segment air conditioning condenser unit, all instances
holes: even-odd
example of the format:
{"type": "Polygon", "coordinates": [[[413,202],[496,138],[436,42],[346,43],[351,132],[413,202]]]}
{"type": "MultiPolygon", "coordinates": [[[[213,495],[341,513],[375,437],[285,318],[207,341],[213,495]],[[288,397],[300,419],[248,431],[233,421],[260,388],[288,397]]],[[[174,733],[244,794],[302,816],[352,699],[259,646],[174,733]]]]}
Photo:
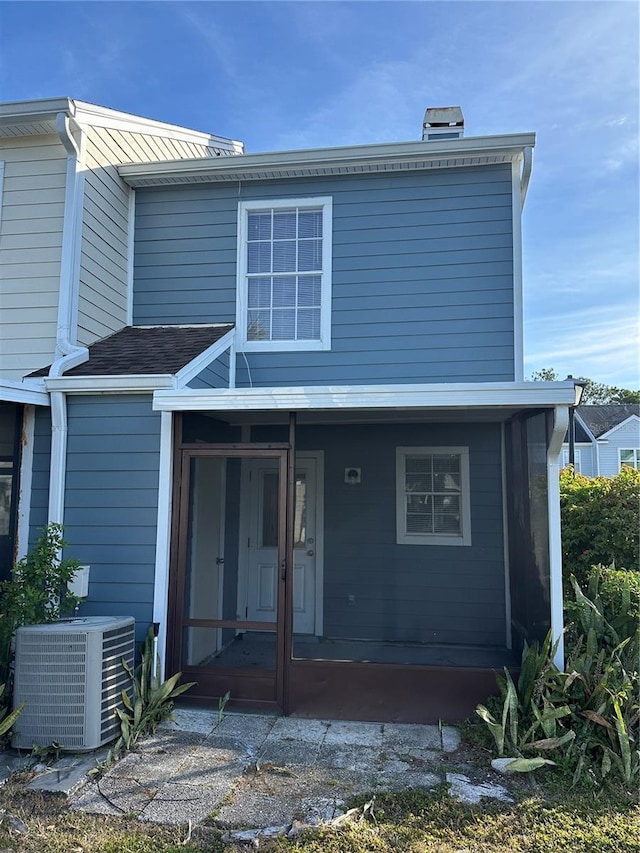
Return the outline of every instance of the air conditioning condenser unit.
{"type": "Polygon", "coordinates": [[[20,627],[16,633],[14,688],[14,708],[23,702],[25,706],[14,726],[12,741],[13,747],[32,749],[34,745],[45,746],[56,743],[65,751],[81,752],[95,749],[118,737],[120,726],[116,710],[123,707],[121,692],[123,688],[130,691],[130,679],[121,663],[123,659],[133,668],[135,654],[134,617],[87,617],[64,620],[55,623],[20,627]]]}

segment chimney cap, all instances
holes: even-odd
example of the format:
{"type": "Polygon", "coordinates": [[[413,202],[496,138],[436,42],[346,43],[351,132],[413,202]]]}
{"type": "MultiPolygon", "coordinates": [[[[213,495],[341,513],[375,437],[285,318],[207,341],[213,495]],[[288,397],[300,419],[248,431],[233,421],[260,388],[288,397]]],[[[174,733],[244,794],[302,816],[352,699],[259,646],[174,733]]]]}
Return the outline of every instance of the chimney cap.
{"type": "Polygon", "coordinates": [[[446,107],[435,107],[427,108],[425,112],[423,123],[423,128],[436,127],[464,127],[464,120],[462,111],[460,106],[448,106],[446,107]]]}

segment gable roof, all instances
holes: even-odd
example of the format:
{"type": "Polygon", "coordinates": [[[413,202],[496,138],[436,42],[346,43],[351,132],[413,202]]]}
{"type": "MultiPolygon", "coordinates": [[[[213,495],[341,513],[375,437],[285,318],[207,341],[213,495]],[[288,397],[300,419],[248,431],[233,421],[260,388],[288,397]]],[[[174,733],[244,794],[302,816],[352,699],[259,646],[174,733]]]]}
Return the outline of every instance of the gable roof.
{"type": "MultiPolygon", "coordinates": [[[[110,376],[176,374],[189,363],[233,328],[233,323],[211,325],[177,326],[127,327],[89,346],[89,360],[67,371],[63,376],[110,376]]],[[[31,374],[31,377],[48,377],[49,368],[45,367],[31,374]]]]}
{"type": "Polygon", "coordinates": [[[617,427],[634,415],[640,418],[640,404],[608,404],[604,405],[581,405],[576,407],[576,411],[585,425],[596,439],[602,438],[613,429],[617,427]]]}

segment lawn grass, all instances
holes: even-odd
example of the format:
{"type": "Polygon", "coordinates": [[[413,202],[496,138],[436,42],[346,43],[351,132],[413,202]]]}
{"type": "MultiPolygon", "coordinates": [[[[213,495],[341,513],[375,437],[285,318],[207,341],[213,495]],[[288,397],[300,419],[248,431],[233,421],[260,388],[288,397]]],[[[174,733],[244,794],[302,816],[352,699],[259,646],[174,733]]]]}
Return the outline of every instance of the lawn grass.
{"type": "MultiPolygon", "coordinates": [[[[396,794],[376,794],[373,820],[356,823],[338,831],[326,829],[289,840],[277,841],[263,847],[275,853],[556,853],[640,853],[640,810],[632,795],[620,789],[567,791],[555,786],[519,797],[515,806],[484,801],[478,806],[462,805],[449,797],[444,786],[432,791],[410,790],[396,794]]],[[[221,834],[211,828],[195,829],[189,841],[187,827],[162,827],[128,818],[93,816],[67,811],[64,798],[27,791],[11,783],[0,790],[0,809],[23,820],[29,832],[21,835],[8,827],[6,818],[0,826],[0,851],[18,853],[220,853],[252,849],[222,843],[221,834]]],[[[359,797],[353,804],[363,804],[367,797],[359,797]]]]}

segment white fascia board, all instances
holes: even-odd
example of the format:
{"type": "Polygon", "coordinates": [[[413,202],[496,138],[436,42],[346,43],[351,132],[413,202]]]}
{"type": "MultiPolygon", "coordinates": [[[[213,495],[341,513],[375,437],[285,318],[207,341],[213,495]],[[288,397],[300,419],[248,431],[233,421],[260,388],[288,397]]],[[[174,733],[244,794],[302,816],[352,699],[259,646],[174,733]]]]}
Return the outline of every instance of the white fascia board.
{"type": "Polygon", "coordinates": [[[430,409],[529,407],[549,408],[574,405],[575,387],[573,382],[519,383],[471,383],[351,386],[314,386],[267,388],[218,389],[184,389],[177,391],[158,391],[154,396],[153,409],[161,411],[262,411],[287,410],[430,409]]]}
{"type": "Polygon", "coordinates": [[[179,389],[185,386],[212,362],[232,346],[235,335],[235,329],[232,329],[224,335],[175,374],[175,386],[179,389]]]}
{"type": "Polygon", "coordinates": [[[242,142],[203,132],[193,130],[179,126],[107,108],[81,101],[75,100],[74,104],[76,117],[78,121],[94,127],[102,127],[121,130],[155,136],[212,147],[224,148],[239,154],[243,153],[245,147],[242,142]]]}
{"type": "Polygon", "coordinates": [[[161,389],[176,389],[175,376],[168,374],[134,375],[102,376],[72,376],[50,377],[45,380],[45,385],[48,391],[63,391],[67,393],[80,393],[84,394],[99,393],[124,392],[129,393],[155,391],[161,389]]]}
{"type": "Polygon", "coordinates": [[[72,116],[76,113],[73,103],[69,98],[57,98],[53,99],[40,99],[0,103],[0,124],[17,124],[21,122],[30,123],[37,121],[53,120],[58,113],[63,112],[72,116]]]}
{"type": "Polygon", "coordinates": [[[508,161],[521,158],[524,148],[535,145],[535,133],[513,135],[478,137],[440,141],[424,141],[299,150],[242,155],[231,160],[210,158],[125,165],[119,167],[120,176],[133,187],[152,177],[167,182],[177,182],[182,178],[223,178],[227,172],[235,176],[242,173],[247,179],[269,172],[277,172],[281,177],[291,176],[300,170],[321,169],[338,170],[342,173],[361,171],[364,167],[385,165],[409,168],[420,163],[445,161],[443,168],[474,157],[484,158],[499,155],[508,161]]]}
{"type": "Polygon", "coordinates": [[[640,425],[640,417],[635,414],[631,414],[621,422],[605,432],[598,439],[598,441],[606,442],[611,435],[623,427],[635,421],[640,425]]]}
{"type": "Polygon", "coordinates": [[[42,380],[33,380],[33,384],[4,379],[0,379],[0,401],[9,402],[48,407],[51,403],[48,395],[44,389],[44,384],[42,380]]]}

